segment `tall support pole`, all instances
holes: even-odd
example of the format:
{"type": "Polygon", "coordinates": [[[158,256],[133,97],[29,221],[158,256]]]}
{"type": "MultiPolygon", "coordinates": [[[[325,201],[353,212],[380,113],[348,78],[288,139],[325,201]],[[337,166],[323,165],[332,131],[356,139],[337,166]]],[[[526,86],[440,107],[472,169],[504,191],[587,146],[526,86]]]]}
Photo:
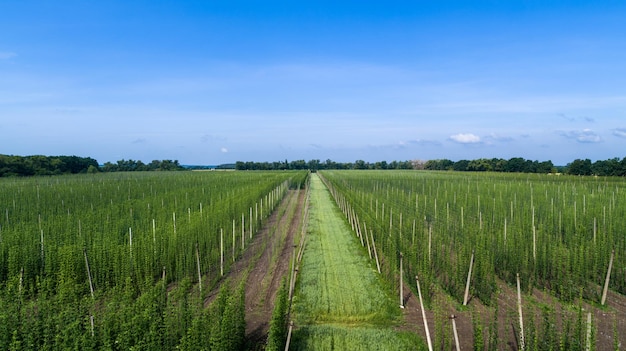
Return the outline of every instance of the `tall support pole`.
{"type": "Polygon", "coordinates": [[[452,320],[452,324],[453,332],[455,343],[456,351],[461,351],[460,346],[458,333],[455,320],[458,317],[454,315],[451,315],[450,319],[452,320]]]}
{"type": "Polygon", "coordinates": [[[474,262],[474,251],[472,251],[471,259],[469,268],[468,273],[465,290],[463,305],[466,306],[468,302],[469,298],[469,290],[471,279],[472,270],[474,262]]]}
{"type": "Polygon", "coordinates": [[[376,261],[378,272],[380,275],[381,271],[380,265],[379,261],[376,248],[374,239],[372,231],[370,230],[371,239],[374,253],[376,261]]]}
{"type": "Polygon", "coordinates": [[[244,213],[242,213],[241,222],[241,235],[242,253],[245,249],[245,218],[244,213]]]}
{"type": "Polygon", "coordinates": [[[405,308],[404,304],[403,287],[403,254],[400,252],[400,297],[400,308],[403,309],[405,308]]]}
{"type": "Polygon", "coordinates": [[[418,295],[420,302],[420,307],[423,320],[424,327],[426,335],[428,347],[429,351],[433,351],[433,346],[431,341],[429,329],[423,302],[418,276],[416,274],[416,281],[418,293],[418,295]]]}
{"type": "Polygon", "coordinates": [[[220,228],[220,253],[221,251],[220,260],[220,271],[222,277],[224,274],[224,241],[223,230],[224,229],[220,228]]]}
{"type": "Polygon", "coordinates": [[[91,295],[92,299],[95,299],[93,284],[91,276],[89,262],[85,247],[83,250],[85,261],[88,278],[90,290],[91,295]]]}
{"type": "Polygon", "coordinates": [[[613,249],[611,253],[611,254],[608,268],[606,276],[605,281],[601,302],[601,306],[605,304],[608,291],[608,289],[612,267],[614,256],[615,251],[613,249]]]}
{"type": "Polygon", "coordinates": [[[198,281],[200,293],[202,293],[202,280],[200,263],[199,252],[199,246],[197,242],[196,245],[196,261],[197,265],[198,281]]]}
{"type": "Polygon", "coordinates": [[[591,345],[592,323],[592,317],[591,312],[588,312],[587,317],[587,325],[586,344],[586,351],[591,351],[592,347],[591,345]]]}
{"type": "Polygon", "coordinates": [[[517,287],[518,303],[519,325],[520,330],[519,337],[519,350],[524,350],[525,348],[525,344],[524,331],[523,322],[522,305],[521,294],[520,279],[519,274],[518,272],[516,276],[517,278],[517,287]]]}
{"type": "Polygon", "coordinates": [[[287,338],[284,351],[288,351],[289,349],[291,338],[293,327],[293,321],[290,321],[287,338]]]}

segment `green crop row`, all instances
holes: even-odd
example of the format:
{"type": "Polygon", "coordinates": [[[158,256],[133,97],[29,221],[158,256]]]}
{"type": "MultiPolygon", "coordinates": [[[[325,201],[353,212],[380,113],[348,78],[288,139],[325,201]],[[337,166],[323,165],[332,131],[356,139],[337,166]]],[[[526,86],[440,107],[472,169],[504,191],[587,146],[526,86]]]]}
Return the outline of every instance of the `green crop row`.
{"type": "Polygon", "coordinates": [[[522,278],[523,289],[537,287],[549,290],[565,301],[572,301],[582,293],[589,301],[599,301],[611,254],[615,250],[610,289],[626,295],[626,236],[622,233],[626,225],[626,182],[620,178],[601,178],[519,174],[509,174],[395,171],[323,171],[323,175],[339,202],[347,204],[357,215],[361,228],[368,227],[384,257],[386,274],[397,281],[400,252],[404,257],[406,279],[419,275],[427,287],[438,284],[461,303],[472,252],[476,256],[470,293],[488,305],[492,303],[498,278],[514,286],[517,272],[522,278]]]}
{"type": "MultiPolygon", "coordinates": [[[[118,173],[12,179],[0,179],[0,305],[7,308],[0,309],[0,345],[15,345],[14,349],[127,349],[128,345],[144,350],[145,337],[123,336],[131,332],[153,335],[165,350],[174,348],[192,328],[194,318],[201,318],[202,300],[245,249],[249,241],[289,188],[298,186],[306,177],[306,172],[200,172],[118,173]],[[131,315],[136,322],[134,326],[121,324],[131,315]],[[189,302],[194,294],[197,302],[189,302]]],[[[194,344],[187,338],[186,345],[194,344]]]]}

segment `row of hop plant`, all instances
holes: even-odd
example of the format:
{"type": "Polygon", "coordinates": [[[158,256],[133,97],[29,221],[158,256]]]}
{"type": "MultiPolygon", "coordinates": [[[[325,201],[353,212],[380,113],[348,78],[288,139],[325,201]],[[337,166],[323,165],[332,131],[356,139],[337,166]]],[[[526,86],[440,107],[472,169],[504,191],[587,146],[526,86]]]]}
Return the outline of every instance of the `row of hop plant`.
{"type": "MultiPolygon", "coordinates": [[[[0,304],[8,305],[19,300],[21,306],[31,306],[30,312],[11,315],[9,310],[0,313],[0,344],[7,345],[13,340],[17,343],[32,337],[31,330],[19,326],[42,317],[47,324],[58,315],[77,314],[84,339],[91,342],[87,325],[91,324],[95,334],[103,330],[103,322],[109,318],[117,318],[121,312],[102,307],[117,298],[121,286],[128,286],[136,291],[133,299],[139,300],[151,292],[158,284],[175,286],[185,280],[198,286],[198,299],[202,300],[206,293],[245,249],[248,241],[277,204],[290,186],[295,187],[307,177],[305,172],[177,172],[173,173],[104,174],[20,179],[2,179],[0,183],[0,208],[4,209],[0,224],[0,304]],[[51,308],[58,304],[77,307],[57,310],[51,308]]],[[[34,341],[35,349],[44,349],[41,342],[34,341]]],[[[123,349],[113,345],[108,349],[123,349]]],[[[146,325],[137,329],[145,332],[146,325]]],[[[190,294],[189,288],[182,294],[190,294]]]]}
{"type": "Polygon", "coordinates": [[[516,274],[520,273],[525,291],[537,287],[552,291],[563,300],[572,301],[580,295],[581,288],[586,299],[598,301],[611,253],[615,249],[614,269],[610,282],[610,288],[622,294],[626,293],[626,239],[621,231],[626,225],[626,182],[617,178],[558,177],[545,175],[475,174],[442,172],[324,171],[323,175],[337,200],[356,214],[361,228],[366,227],[381,252],[383,273],[397,283],[399,279],[397,275],[401,252],[404,260],[404,278],[419,275],[426,289],[425,298],[428,305],[434,293],[432,286],[437,284],[462,303],[471,255],[476,255],[470,294],[487,304],[492,304],[497,287],[497,277],[514,286],[516,274]]]}

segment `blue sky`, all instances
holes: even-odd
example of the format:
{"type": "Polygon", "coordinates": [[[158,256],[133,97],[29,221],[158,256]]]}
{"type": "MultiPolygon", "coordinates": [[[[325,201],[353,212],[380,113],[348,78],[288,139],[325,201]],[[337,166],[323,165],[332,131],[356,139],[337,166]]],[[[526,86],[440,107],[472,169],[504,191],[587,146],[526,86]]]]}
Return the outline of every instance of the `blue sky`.
{"type": "Polygon", "coordinates": [[[578,158],[603,159],[626,156],[626,5],[623,1],[386,1],[382,2],[336,1],[58,1],[0,0],[0,154],[92,156],[102,163],[122,159],[176,159],[185,164],[216,164],[238,161],[319,160],[351,161],[501,158],[521,157],[563,165],[578,158]]]}

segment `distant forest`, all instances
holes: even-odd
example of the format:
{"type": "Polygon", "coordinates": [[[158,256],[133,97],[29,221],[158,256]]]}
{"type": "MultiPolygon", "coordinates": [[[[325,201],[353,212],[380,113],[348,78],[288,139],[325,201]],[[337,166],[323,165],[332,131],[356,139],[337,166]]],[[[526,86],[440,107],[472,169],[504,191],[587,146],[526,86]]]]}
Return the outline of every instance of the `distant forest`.
{"type": "Polygon", "coordinates": [[[512,158],[508,160],[498,158],[454,161],[446,159],[423,161],[419,160],[405,161],[394,161],[390,162],[382,161],[372,163],[357,159],[354,163],[342,163],[329,160],[322,162],[318,160],[306,161],[302,160],[278,162],[249,162],[237,161],[234,169],[241,170],[293,170],[308,169],[313,171],[328,169],[403,169],[426,170],[453,171],[494,172],[541,173],[562,173],[574,175],[621,176],[626,176],[626,157],[621,160],[617,158],[606,160],[600,160],[592,163],[590,159],[577,159],[565,166],[556,166],[550,161],[539,162],[522,158],[512,158]]]}
{"type": "Polygon", "coordinates": [[[89,157],[67,156],[41,156],[43,155],[26,156],[0,155],[0,177],[19,176],[50,175],[107,172],[130,171],[184,170],[184,168],[177,161],[167,160],[155,160],[146,165],[142,161],[128,160],[121,160],[114,163],[107,162],[101,167],[96,160],[89,157]]]}
{"type": "MultiPolygon", "coordinates": [[[[577,159],[564,166],[556,166],[550,161],[539,162],[520,158],[512,158],[508,160],[498,158],[454,161],[445,159],[423,161],[419,160],[405,161],[381,161],[372,163],[361,160],[345,163],[328,160],[323,162],[319,160],[305,160],[266,162],[247,162],[239,161],[234,164],[217,166],[217,169],[258,170],[297,170],[308,169],[313,171],[328,169],[389,169],[494,172],[541,173],[562,173],[574,175],[617,176],[626,176],[626,156],[622,159],[616,158],[594,161],[587,159],[577,159]]],[[[70,174],[85,173],[143,171],[176,171],[190,169],[179,164],[179,160],[154,160],[147,164],[137,160],[120,160],[115,163],[107,162],[101,166],[95,159],[89,157],[67,156],[24,156],[4,155],[0,154],[0,177],[21,176],[70,174]]]]}

